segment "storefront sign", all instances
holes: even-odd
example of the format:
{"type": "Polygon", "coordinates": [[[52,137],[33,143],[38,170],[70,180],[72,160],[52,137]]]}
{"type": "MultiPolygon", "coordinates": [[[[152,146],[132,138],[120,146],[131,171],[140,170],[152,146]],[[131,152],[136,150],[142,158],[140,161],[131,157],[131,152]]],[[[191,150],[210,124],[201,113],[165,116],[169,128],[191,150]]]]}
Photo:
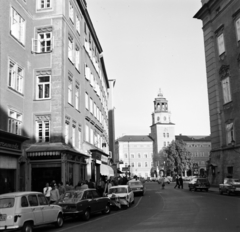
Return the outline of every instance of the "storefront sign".
{"type": "Polygon", "coordinates": [[[101,160],[101,154],[100,153],[92,152],[92,158],[94,159],[102,161],[101,160]]]}
{"type": "Polygon", "coordinates": [[[101,157],[101,161],[106,164],[108,163],[108,157],[107,157],[103,155],[101,157]]]}
{"type": "Polygon", "coordinates": [[[0,147],[4,148],[17,150],[21,150],[20,143],[13,142],[9,141],[2,141],[2,138],[0,142],[0,147]]]}

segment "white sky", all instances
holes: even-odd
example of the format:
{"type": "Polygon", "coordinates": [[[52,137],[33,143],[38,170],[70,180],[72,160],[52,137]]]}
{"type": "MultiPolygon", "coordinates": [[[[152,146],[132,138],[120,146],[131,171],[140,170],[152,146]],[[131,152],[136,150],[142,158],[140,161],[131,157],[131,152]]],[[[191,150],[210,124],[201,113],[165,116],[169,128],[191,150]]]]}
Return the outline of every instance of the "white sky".
{"type": "Polygon", "coordinates": [[[150,127],[152,123],[152,113],[154,109],[153,102],[160,88],[168,101],[169,109],[172,114],[172,122],[176,124],[175,129],[175,134],[196,135],[209,135],[210,131],[205,63],[204,48],[202,28],[202,21],[192,18],[201,6],[201,0],[87,0],[87,7],[95,29],[103,49],[106,68],[109,79],[116,79],[116,84],[114,90],[115,119],[116,137],[117,138],[123,135],[148,135],[150,132],[150,127]]]}

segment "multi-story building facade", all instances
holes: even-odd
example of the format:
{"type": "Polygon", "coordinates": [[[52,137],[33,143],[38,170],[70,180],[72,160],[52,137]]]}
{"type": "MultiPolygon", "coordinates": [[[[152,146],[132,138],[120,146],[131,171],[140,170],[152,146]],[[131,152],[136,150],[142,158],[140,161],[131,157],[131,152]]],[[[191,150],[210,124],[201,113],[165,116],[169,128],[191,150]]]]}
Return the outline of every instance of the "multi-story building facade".
{"type": "Polygon", "coordinates": [[[192,166],[193,164],[192,170],[188,170],[188,173],[186,173],[188,176],[193,175],[206,176],[207,174],[207,168],[210,155],[211,147],[211,137],[209,136],[191,136],[183,135],[179,134],[181,135],[175,136],[176,141],[177,140],[182,140],[186,145],[187,150],[191,153],[191,160],[192,166]]]}
{"type": "Polygon", "coordinates": [[[163,97],[161,90],[159,90],[159,92],[157,96],[154,100],[154,111],[152,114],[151,137],[154,141],[153,146],[153,155],[157,157],[158,155],[158,162],[154,163],[154,167],[156,170],[158,174],[160,170],[160,175],[164,175],[165,170],[164,157],[162,151],[165,147],[169,145],[174,139],[175,141],[175,124],[171,122],[171,112],[169,111],[167,99],[163,97]]]}
{"type": "Polygon", "coordinates": [[[150,136],[132,135],[128,135],[121,137],[116,140],[116,150],[115,154],[116,156],[116,160],[118,160],[120,171],[122,171],[125,173],[129,174],[129,170],[130,172],[130,176],[134,176],[143,177],[145,178],[150,177],[150,172],[153,165],[152,160],[153,152],[152,154],[153,148],[153,141],[150,136]]]}
{"type": "Polygon", "coordinates": [[[6,186],[12,177],[11,190],[42,190],[46,182],[53,180],[57,181],[70,182],[75,185],[78,181],[91,178],[97,182],[101,173],[107,175],[113,171],[107,166],[109,151],[108,94],[109,83],[102,53],[102,48],[90,18],[85,0],[37,0],[33,1],[19,0],[11,0],[7,1],[1,0],[0,17],[0,111],[0,128],[1,132],[0,145],[0,179],[6,186]]]}
{"type": "Polygon", "coordinates": [[[203,28],[206,64],[209,105],[211,132],[211,136],[212,148],[210,156],[210,180],[212,184],[218,184],[222,182],[224,177],[231,176],[231,177],[240,178],[240,151],[239,147],[240,141],[240,125],[239,116],[240,112],[239,105],[240,91],[239,93],[240,59],[240,0],[202,0],[202,8],[195,14],[194,18],[201,19],[203,23],[203,28]]]}

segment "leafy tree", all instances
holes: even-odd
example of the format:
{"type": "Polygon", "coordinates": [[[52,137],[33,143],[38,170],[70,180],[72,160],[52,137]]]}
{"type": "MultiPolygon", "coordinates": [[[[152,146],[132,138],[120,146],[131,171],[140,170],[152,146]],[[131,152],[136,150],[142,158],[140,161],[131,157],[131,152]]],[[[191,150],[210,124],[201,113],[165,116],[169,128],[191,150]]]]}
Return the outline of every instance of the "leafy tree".
{"type": "Polygon", "coordinates": [[[187,150],[186,145],[182,140],[175,140],[177,141],[172,141],[164,150],[165,155],[164,156],[166,161],[166,167],[167,171],[170,171],[171,173],[175,171],[175,172],[180,174],[181,173],[185,170],[187,170],[191,168],[191,153],[187,150]]]}

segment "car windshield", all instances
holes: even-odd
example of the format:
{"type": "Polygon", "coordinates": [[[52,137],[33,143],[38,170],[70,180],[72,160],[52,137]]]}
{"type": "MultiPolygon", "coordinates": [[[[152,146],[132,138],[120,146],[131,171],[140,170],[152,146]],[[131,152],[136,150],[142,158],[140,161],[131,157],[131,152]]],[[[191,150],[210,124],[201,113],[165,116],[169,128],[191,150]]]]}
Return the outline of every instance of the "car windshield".
{"type": "Polygon", "coordinates": [[[14,198],[3,198],[5,199],[0,199],[0,209],[3,208],[12,208],[14,205],[14,200],[15,202],[14,198]]]}
{"type": "Polygon", "coordinates": [[[116,193],[127,193],[127,189],[125,188],[111,188],[110,187],[109,194],[116,193]]]}
{"type": "Polygon", "coordinates": [[[63,202],[66,203],[73,203],[78,201],[81,200],[81,199],[83,195],[83,191],[78,191],[76,192],[66,192],[63,198],[63,202]]]}
{"type": "Polygon", "coordinates": [[[132,186],[138,186],[143,184],[140,182],[129,182],[129,184],[132,188],[132,186]]]}

